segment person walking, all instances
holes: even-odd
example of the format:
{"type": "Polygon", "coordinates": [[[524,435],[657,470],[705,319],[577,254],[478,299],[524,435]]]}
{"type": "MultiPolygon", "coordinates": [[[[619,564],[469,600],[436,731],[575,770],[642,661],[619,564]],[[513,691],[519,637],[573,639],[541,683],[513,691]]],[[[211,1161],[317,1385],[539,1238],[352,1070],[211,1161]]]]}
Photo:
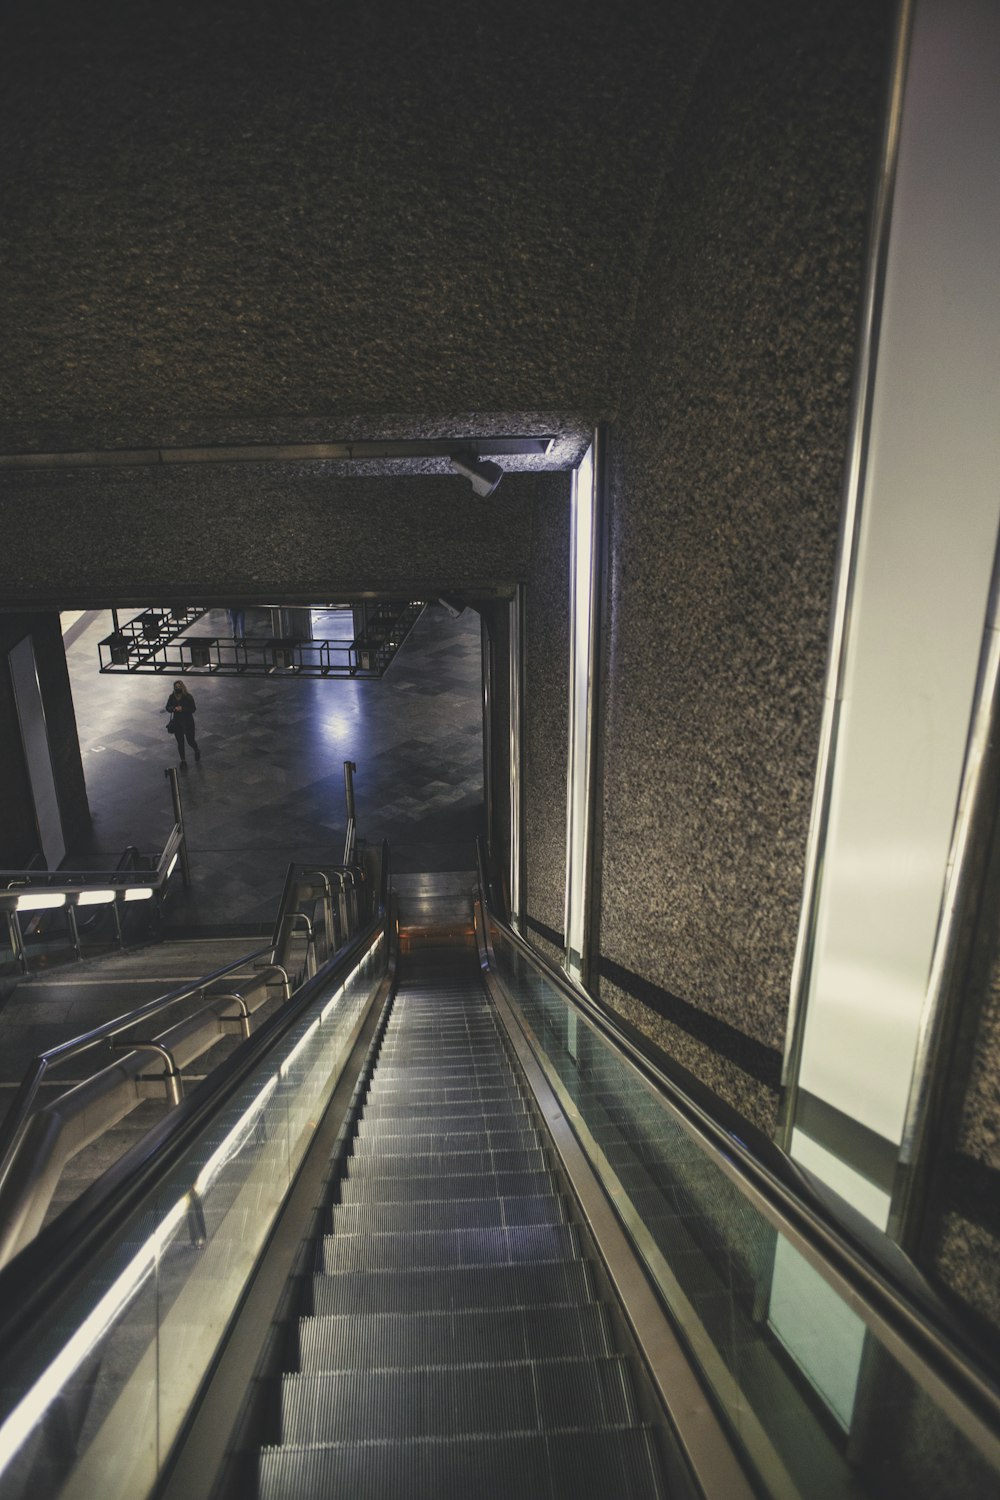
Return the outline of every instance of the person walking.
{"type": "Polygon", "coordinates": [[[201,760],[201,753],[196,740],[194,724],[194,715],[196,710],[194,698],[185,688],[183,682],[177,680],[173,685],[173,691],[165,705],[169,718],[167,728],[176,737],[181,767],[186,769],[185,740],[193,748],[196,762],[201,760]]]}

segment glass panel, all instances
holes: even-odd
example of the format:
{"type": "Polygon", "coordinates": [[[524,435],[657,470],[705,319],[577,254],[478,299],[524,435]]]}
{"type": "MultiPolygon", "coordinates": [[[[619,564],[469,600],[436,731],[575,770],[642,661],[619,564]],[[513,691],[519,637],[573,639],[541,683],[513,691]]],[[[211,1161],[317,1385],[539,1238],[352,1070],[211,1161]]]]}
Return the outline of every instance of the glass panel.
{"type": "Polygon", "coordinates": [[[744,1454],[768,1495],[824,1497],[906,1494],[909,1500],[938,1500],[942,1493],[975,1496],[999,1493],[996,1471],[965,1433],[982,1436],[957,1405],[950,1416],[923,1386],[900,1363],[831,1284],[752,1200],[726,1157],[698,1137],[640,1075],[493,924],[492,935],[499,974],[519,1008],[538,1058],[744,1454]]]}
{"type": "Polygon", "coordinates": [[[6,1500],[38,1495],[131,1500],[149,1493],[194,1399],[340,1075],[357,1026],[387,967],[386,945],[382,934],[343,985],[324,994],[275,1046],[147,1202],[109,1242],[104,1257],[55,1324],[40,1330],[36,1345],[14,1374],[4,1371],[0,1431],[0,1490],[6,1500]]]}

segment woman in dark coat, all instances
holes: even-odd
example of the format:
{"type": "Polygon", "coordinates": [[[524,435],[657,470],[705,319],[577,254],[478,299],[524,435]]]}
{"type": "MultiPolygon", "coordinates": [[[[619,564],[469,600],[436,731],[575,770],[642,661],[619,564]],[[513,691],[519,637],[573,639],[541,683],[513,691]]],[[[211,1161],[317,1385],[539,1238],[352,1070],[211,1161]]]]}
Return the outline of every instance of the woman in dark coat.
{"type": "Polygon", "coordinates": [[[176,737],[181,766],[186,768],[185,741],[193,748],[196,762],[201,760],[201,753],[196,741],[194,725],[195,702],[192,695],[186,691],[183,682],[177,680],[173,686],[173,691],[165,706],[169,715],[168,728],[176,737]]]}

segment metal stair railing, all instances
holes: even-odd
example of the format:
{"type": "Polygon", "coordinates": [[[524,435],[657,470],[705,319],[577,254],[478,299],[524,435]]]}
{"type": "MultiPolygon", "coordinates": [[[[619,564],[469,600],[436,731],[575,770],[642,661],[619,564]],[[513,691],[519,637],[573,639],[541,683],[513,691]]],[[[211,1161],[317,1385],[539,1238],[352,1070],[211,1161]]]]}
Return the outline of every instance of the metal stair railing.
{"type": "MultiPolygon", "coordinates": [[[[284,1000],[348,943],[358,927],[343,901],[345,920],[338,933],[334,917],[330,876],[322,869],[300,870],[290,865],[272,943],[37,1056],[24,1078],[0,1129],[0,1267],[37,1234],[67,1162],[151,1095],[164,1093],[174,1107],[183,1096],[183,1070],[236,1026],[246,1038],[250,1033],[250,1016],[264,1005],[274,984],[280,981],[284,1000]],[[53,1070],[104,1042],[123,1055],[40,1110],[34,1109],[42,1083],[53,1070]],[[126,1034],[195,995],[208,1003],[155,1036],[126,1034]],[[314,923],[297,907],[315,898],[318,889],[323,908],[323,955],[318,963],[314,923]],[[301,971],[293,972],[291,958],[297,924],[307,928],[306,959],[301,971]],[[236,991],[224,981],[233,973],[252,964],[259,971],[236,991]],[[161,1056],[164,1067],[149,1071],[148,1054],[161,1056]]],[[[348,873],[333,865],[329,869],[344,893],[348,873]]]]}
{"type": "Polygon", "coordinates": [[[56,1492],[68,1476],[90,1494],[99,1474],[102,1492],[132,1499],[151,1492],[177,1430],[215,1358],[302,1160],[373,1004],[384,991],[389,970],[388,849],[383,844],[379,902],[367,925],[135,1147],[44,1230],[32,1251],[0,1270],[0,1487],[7,1496],[56,1492]],[[86,1423],[77,1397],[97,1391],[100,1421],[86,1423]],[[146,1376],[157,1385],[156,1442],[151,1445],[146,1376]],[[48,1443],[52,1420],[59,1426],[59,1442],[48,1443]],[[163,1274],[163,1296],[149,1297],[163,1274]]]}

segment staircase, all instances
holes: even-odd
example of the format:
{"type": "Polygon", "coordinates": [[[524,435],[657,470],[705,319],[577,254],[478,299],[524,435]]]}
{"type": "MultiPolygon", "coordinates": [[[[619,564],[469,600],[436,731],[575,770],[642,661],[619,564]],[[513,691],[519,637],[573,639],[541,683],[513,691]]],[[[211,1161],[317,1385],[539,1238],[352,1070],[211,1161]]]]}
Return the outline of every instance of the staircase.
{"type": "Polygon", "coordinates": [[[318,1251],[310,1292],[311,1314],[300,1319],[298,1368],[280,1380],[281,1442],[261,1452],[259,1482],[261,1500],[309,1500],[322,1496],[493,1497],[615,1497],[665,1497],[655,1430],[641,1420],[636,1370],[616,1340],[614,1319],[599,1295],[600,1280],[554,1169],[553,1155],[481,980],[468,925],[458,941],[417,943],[401,956],[400,980],[318,1251]]]}

